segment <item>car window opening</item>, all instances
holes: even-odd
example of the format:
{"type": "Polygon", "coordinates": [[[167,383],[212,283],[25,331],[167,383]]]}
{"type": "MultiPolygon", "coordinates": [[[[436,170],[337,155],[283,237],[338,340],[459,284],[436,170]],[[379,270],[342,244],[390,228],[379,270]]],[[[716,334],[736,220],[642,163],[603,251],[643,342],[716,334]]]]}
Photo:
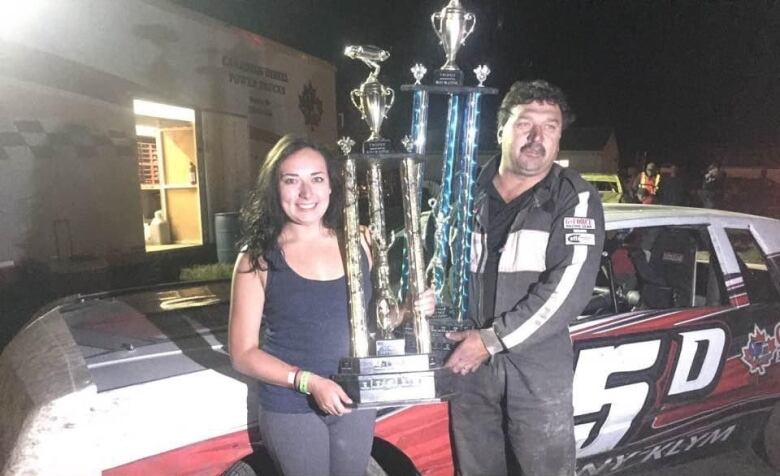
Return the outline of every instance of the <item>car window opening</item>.
{"type": "Polygon", "coordinates": [[[707,230],[703,227],[661,226],[612,230],[608,231],[601,268],[598,274],[593,296],[580,317],[597,316],[647,309],[688,308],[727,305],[728,301],[723,274],[711,246],[707,230]]]}

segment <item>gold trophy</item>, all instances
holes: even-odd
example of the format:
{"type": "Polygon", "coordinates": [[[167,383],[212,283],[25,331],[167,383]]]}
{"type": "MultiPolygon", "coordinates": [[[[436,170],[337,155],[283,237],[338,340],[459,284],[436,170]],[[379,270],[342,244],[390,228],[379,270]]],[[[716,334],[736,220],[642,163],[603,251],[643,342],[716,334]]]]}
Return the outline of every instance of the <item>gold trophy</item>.
{"type": "Polygon", "coordinates": [[[379,336],[374,342],[376,355],[402,355],[405,351],[405,340],[394,338],[393,332],[400,322],[397,301],[391,290],[388,251],[394,240],[394,234],[388,238],[386,233],[381,155],[390,153],[390,141],[381,137],[380,132],[381,126],[394,101],[394,91],[378,82],[381,62],[389,58],[389,52],[374,46],[361,46],[355,45],[346,47],[345,55],[353,59],[358,59],[371,68],[370,74],[360,87],[351,91],[350,97],[353,103],[369,126],[370,135],[363,145],[364,160],[368,162],[368,184],[372,257],[374,264],[374,306],[379,336]]]}
{"type": "Polygon", "coordinates": [[[351,356],[341,359],[338,374],[333,377],[345,390],[357,407],[383,407],[439,401],[451,394],[452,374],[448,369],[437,367],[431,355],[431,335],[426,317],[416,310],[412,311],[415,342],[407,342],[405,336],[396,337],[394,332],[400,323],[397,301],[391,291],[387,251],[394,238],[393,233],[387,240],[382,185],[382,166],[400,163],[406,233],[410,244],[411,300],[423,292],[425,286],[419,211],[419,155],[412,151],[413,146],[409,138],[404,141],[407,151],[402,153],[389,152],[389,141],[380,136],[380,127],[393,102],[393,91],[377,82],[379,63],[390,56],[385,51],[375,47],[350,46],[344,51],[347,56],[360,60],[372,68],[369,78],[351,93],[352,101],[370,127],[371,134],[364,144],[362,154],[350,154],[354,141],[342,139],[339,144],[346,159],[345,175],[346,217],[345,229],[347,278],[350,295],[350,318],[353,348],[351,356]],[[374,339],[366,338],[364,291],[361,287],[362,280],[360,263],[355,258],[361,246],[357,222],[357,191],[355,165],[358,160],[367,163],[373,263],[373,309],[376,315],[378,332],[374,339]]]}

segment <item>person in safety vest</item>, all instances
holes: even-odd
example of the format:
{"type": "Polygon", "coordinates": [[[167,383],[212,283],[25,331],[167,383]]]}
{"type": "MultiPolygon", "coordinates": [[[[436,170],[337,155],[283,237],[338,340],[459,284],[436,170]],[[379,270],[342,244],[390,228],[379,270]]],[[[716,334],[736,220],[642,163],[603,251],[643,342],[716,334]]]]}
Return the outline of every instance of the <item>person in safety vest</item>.
{"type": "Polygon", "coordinates": [[[651,204],[656,203],[656,198],[660,183],[661,177],[655,163],[649,162],[646,166],[644,171],[638,176],[637,197],[642,204],[651,204]]]}

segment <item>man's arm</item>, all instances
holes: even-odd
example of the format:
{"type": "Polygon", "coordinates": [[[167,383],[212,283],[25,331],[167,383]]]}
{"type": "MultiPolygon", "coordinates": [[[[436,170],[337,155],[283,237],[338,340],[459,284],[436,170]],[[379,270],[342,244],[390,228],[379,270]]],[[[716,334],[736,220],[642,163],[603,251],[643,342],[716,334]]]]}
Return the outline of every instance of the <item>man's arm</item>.
{"type": "Polygon", "coordinates": [[[517,353],[525,347],[544,340],[567,329],[568,325],[583,309],[592,295],[595,278],[600,262],[605,238],[603,209],[598,193],[591,187],[577,191],[568,187],[570,192],[561,197],[565,202],[554,222],[550,231],[546,259],[546,270],[541,274],[539,279],[512,309],[495,318],[491,327],[480,331],[483,343],[491,354],[504,349],[517,353]]]}

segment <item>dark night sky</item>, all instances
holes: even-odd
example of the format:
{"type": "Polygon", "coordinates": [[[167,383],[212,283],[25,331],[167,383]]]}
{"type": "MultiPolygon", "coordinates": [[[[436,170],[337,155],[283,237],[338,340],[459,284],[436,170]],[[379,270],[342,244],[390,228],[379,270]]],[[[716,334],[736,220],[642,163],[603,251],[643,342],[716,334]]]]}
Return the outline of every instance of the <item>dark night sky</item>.
{"type": "MultiPolygon", "coordinates": [[[[648,150],[651,154],[682,162],[704,160],[701,145],[716,144],[743,150],[775,146],[774,160],[780,165],[780,3],[773,0],[712,1],[698,0],[525,0],[463,0],[464,7],[478,16],[478,26],[457,58],[469,81],[473,81],[471,71],[479,63],[488,63],[493,71],[486,84],[498,87],[502,94],[515,79],[545,78],[564,88],[578,116],[577,126],[604,125],[615,127],[624,159],[638,150],[648,150]]],[[[381,82],[393,87],[412,81],[408,69],[414,62],[423,62],[430,71],[442,64],[444,56],[430,25],[430,14],[444,6],[446,0],[316,0],[295,1],[247,0],[176,0],[180,4],[328,60],[337,66],[338,111],[346,113],[345,133],[364,133],[358,114],[347,101],[347,93],[367,76],[366,66],[341,56],[345,44],[374,44],[391,51],[391,58],[383,65],[381,82]]],[[[401,136],[408,128],[409,104],[401,94],[385,129],[388,136],[401,136]]],[[[485,101],[483,128],[492,128],[498,97],[485,101]]]]}

